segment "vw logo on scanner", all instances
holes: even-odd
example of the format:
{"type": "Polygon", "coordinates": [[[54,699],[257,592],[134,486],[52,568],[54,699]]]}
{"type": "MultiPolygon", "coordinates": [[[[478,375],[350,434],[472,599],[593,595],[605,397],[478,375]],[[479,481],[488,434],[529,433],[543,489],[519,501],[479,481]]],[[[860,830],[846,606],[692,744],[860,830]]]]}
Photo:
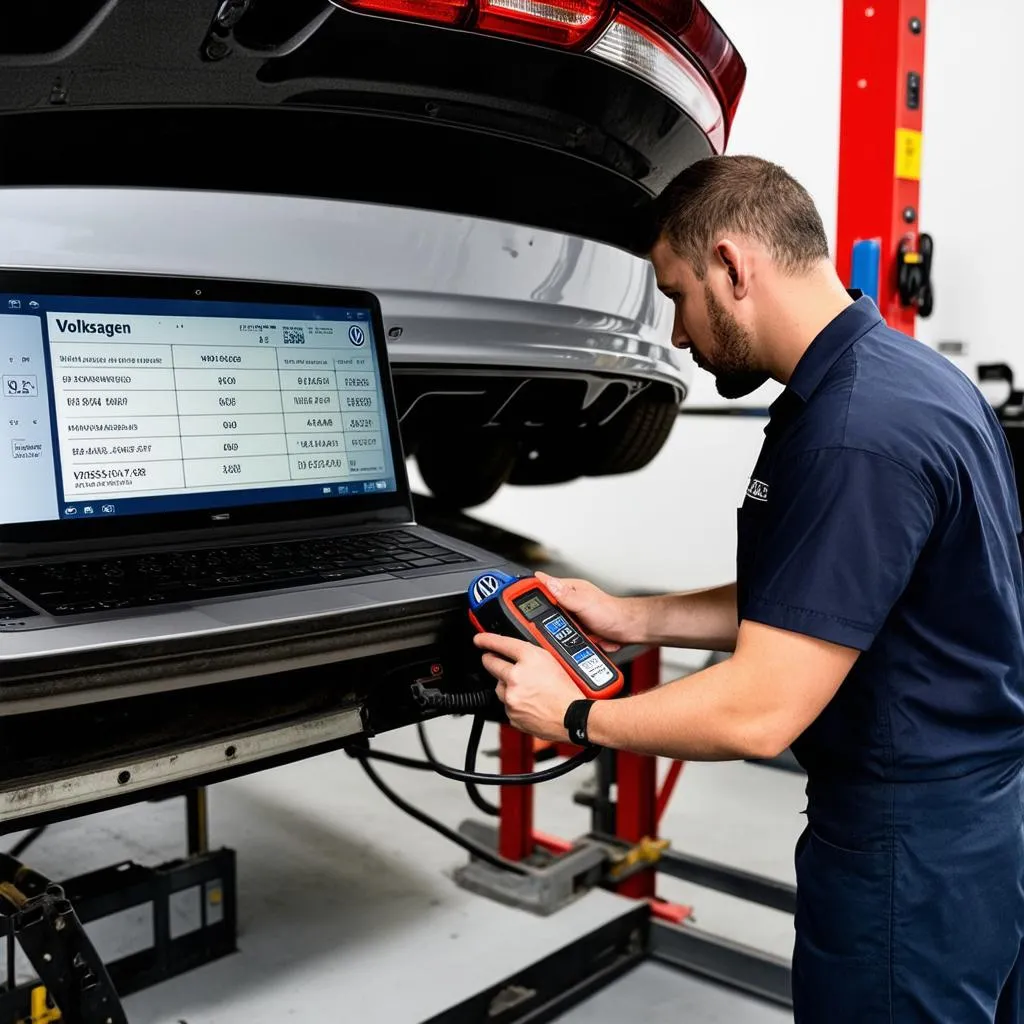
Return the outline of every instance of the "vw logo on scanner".
{"type": "Polygon", "coordinates": [[[514,582],[514,578],[496,570],[480,575],[475,579],[470,588],[470,603],[472,608],[477,608],[486,601],[492,598],[510,583],[514,582]]]}

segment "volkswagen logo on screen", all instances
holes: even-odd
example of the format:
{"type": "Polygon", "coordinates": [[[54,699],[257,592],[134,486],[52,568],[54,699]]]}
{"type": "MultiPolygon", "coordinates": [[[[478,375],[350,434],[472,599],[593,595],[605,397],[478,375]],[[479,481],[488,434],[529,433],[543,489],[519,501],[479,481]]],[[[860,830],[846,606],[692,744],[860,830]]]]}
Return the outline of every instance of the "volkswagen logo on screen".
{"type": "Polygon", "coordinates": [[[348,332],[349,339],[352,345],[359,347],[363,345],[365,341],[365,331],[360,325],[351,325],[348,332]]]}

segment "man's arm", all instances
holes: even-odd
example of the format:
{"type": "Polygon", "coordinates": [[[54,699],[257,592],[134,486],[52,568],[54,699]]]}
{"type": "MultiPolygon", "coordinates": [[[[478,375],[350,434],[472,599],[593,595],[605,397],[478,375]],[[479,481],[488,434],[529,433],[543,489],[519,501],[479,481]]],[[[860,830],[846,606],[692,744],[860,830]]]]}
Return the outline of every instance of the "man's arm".
{"type": "MultiPolygon", "coordinates": [[[[596,703],[591,707],[587,730],[591,742],[605,747],[677,759],[708,761],[778,756],[812,722],[836,692],[858,656],[858,650],[748,620],[741,625],[736,653],[728,660],[645,693],[596,703]]],[[[581,694],[573,681],[549,652],[526,641],[501,635],[477,634],[474,643],[485,652],[482,664],[497,679],[497,694],[505,704],[511,724],[532,735],[551,740],[566,740],[565,710],[581,694]]]]}
{"type": "Polygon", "coordinates": [[[935,523],[936,499],[925,481],[887,456],[851,449],[816,449],[785,460],[773,479],[770,505],[764,510],[757,558],[748,568],[748,593],[732,659],[643,695],[593,706],[588,724],[594,743],[693,760],[776,756],[790,745],[829,703],[861,652],[871,645],[910,578],[935,523]]]}
{"type": "MultiPolygon", "coordinates": [[[[858,652],[870,648],[911,577],[936,521],[937,499],[929,482],[886,456],[855,449],[817,449],[788,460],[772,478],[772,502],[764,511],[757,557],[748,568],[747,590],[735,651],[730,660],[636,697],[594,704],[587,729],[594,744],[690,760],[711,760],[774,756],[788,747],[825,707],[855,663],[858,652]]],[[[580,691],[550,653],[524,641],[480,634],[474,642],[486,651],[482,664],[498,681],[497,691],[514,726],[546,739],[565,739],[564,714],[580,691]]]]}
{"type": "Polygon", "coordinates": [[[639,642],[651,645],[729,652],[735,649],[738,633],[736,584],[731,583],[720,587],[693,592],[634,599],[643,602],[642,627],[639,642]]]}
{"type": "Polygon", "coordinates": [[[777,757],[810,725],[830,701],[855,662],[860,651],[753,622],[744,622],[739,630],[735,654],[728,660],[644,693],[617,700],[597,702],[591,709],[588,724],[589,739],[597,745],[683,760],[704,761],[777,757]]]}
{"type": "Polygon", "coordinates": [[[726,651],[734,650],[737,632],[737,601],[735,583],[700,591],[652,596],[614,597],[587,580],[556,578],[538,571],[536,576],[547,586],[563,608],[576,617],[586,630],[609,646],[631,643],[726,651]]]}

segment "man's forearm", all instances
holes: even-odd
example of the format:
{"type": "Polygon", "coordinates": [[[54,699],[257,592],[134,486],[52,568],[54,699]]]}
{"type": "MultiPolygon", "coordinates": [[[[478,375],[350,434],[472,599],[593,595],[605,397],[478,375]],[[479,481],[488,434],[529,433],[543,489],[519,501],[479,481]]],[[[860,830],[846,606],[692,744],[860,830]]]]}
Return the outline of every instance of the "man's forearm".
{"type": "Polygon", "coordinates": [[[737,600],[735,583],[719,587],[690,593],[628,599],[639,622],[640,635],[635,638],[639,642],[653,645],[729,652],[735,648],[738,627],[737,620],[737,600]]]}
{"type": "Polygon", "coordinates": [[[707,761],[773,757],[784,749],[787,721],[786,708],[770,699],[758,700],[743,669],[729,660],[635,696],[596,702],[590,711],[588,726],[589,740],[598,746],[673,759],[707,761]]]}

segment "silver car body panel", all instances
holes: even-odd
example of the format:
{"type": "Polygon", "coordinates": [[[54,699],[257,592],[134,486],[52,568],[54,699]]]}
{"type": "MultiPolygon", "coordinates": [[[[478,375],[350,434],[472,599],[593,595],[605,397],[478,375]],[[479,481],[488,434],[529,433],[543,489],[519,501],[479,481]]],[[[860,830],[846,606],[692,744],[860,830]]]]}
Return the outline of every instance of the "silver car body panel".
{"type": "Polygon", "coordinates": [[[673,311],[658,290],[650,263],[612,246],[534,228],[407,208],[286,196],[161,189],[103,188],[0,188],[0,266],[197,275],[346,286],[368,289],[380,296],[394,369],[424,368],[597,374],[671,384],[683,400],[692,378],[692,361],[669,344],[673,311]]]}

